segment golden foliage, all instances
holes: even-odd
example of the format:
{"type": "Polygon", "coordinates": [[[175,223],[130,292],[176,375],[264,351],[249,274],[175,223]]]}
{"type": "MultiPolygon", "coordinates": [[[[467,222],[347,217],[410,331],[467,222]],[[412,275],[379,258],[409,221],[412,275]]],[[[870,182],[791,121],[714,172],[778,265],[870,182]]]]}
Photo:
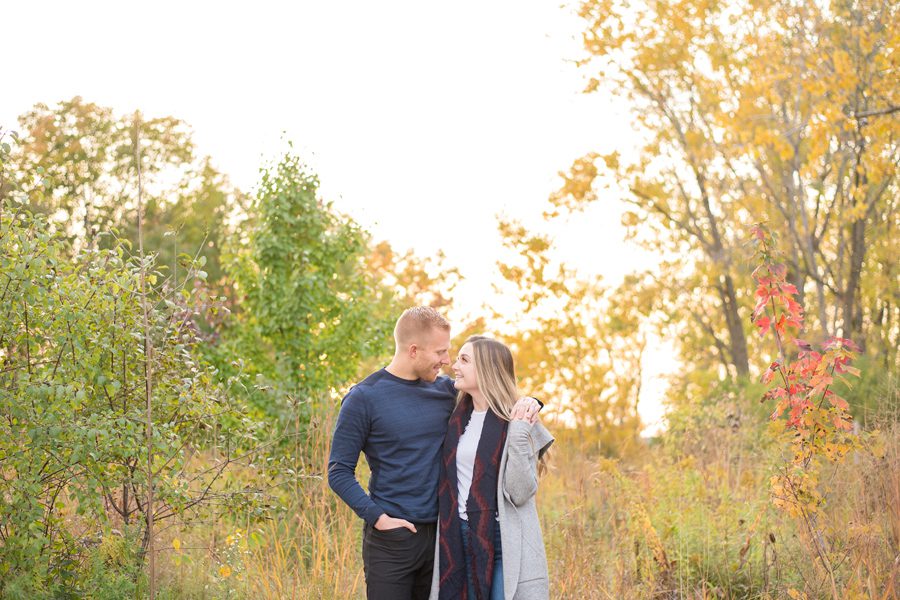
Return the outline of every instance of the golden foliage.
{"type": "Polygon", "coordinates": [[[633,163],[591,153],[576,159],[560,190],[550,198],[554,209],[577,210],[586,203],[601,199],[598,184],[630,205],[624,225],[653,232],[642,239],[650,248],[682,254],[685,264],[700,262],[694,284],[714,311],[681,310],[702,327],[698,343],[717,346],[738,375],[747,371],[747,345],[737,308],[746,277],[741,234],[752,221],[767,220],[779,229],[789,262],[790,278],[807,301],[816,330],[875,344],[890,365],[900,336],[900,309],[894,299],[898,291],[896,268],[885,259],[898,251],[897,179],[900,97],[898,82],[898,6],[882,0],[802,2],[773,0],[727,3],[711,0],[667,0],[659,2],[624,0],[584,0],[578,7],[584,21],[582,69],[592,78],[587,91],[609,91],[629,98],[636,125],[646,140],[633,163]]]}

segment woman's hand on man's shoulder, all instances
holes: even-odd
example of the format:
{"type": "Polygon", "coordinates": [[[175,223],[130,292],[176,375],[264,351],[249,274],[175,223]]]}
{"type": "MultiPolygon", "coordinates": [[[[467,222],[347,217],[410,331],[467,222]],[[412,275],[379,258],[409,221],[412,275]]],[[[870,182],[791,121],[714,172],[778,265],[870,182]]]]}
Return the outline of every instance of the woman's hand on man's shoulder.
{"type": "Polygon", "coordinates": [[[519,420],[524,421],[532,425],[537,421],[539,411],[541,407],[537,400],[531,397],[521,397],[516,403],[511,410],[510,417],[510,421],[519,420]]]}

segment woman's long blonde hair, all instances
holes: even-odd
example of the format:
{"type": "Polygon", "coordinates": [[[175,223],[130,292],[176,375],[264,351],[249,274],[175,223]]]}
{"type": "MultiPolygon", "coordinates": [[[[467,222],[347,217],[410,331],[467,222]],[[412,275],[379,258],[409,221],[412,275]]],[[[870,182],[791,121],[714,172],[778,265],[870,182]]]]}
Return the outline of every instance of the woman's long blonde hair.
{"type": "MultiPolygon", "coordinates": [[[[491,411],[504,421],[510,421],[511,409],[519,398],[519,394],[516,384],[515,366],[512,354],[509,348],[501,342],[485,336],[476,335],[468,338],[465,343],[471,343],[479,389],[487,402],[491,411]]],[[[548,451],[544,450],[539,456],[538,472],[541,476],[548,468],[548,451]]],[[[470,394],[460,391],[457,397],[457,404],[470,394]]]]}
{"type": "MultiPolygon", "coordinates": [[[[472,346],[474,364],[477,375],[479,389],[487,402],[489,407],[496,415],[504,420],[509,421],[511,410],[519,396],[516,384],[515,368],[512,354],[507,346],[496,340],[484,336],[476,335],[467,339],[465,343],[472,346]]],[[[465,392],[459,392],[457,399],[457,404],[470,394],[465,392]]]]}

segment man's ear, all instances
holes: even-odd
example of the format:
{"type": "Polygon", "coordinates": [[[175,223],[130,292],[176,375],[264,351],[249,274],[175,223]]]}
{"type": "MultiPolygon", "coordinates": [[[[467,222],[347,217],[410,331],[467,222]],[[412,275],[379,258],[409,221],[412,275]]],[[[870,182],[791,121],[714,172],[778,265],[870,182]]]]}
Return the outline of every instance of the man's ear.
{"type": "Polygon", "coordinates": [[[417,357],[418,348],[417,344],[410,344],[408,347],[407,352],[408,356],[413,359],[417,357]]]}

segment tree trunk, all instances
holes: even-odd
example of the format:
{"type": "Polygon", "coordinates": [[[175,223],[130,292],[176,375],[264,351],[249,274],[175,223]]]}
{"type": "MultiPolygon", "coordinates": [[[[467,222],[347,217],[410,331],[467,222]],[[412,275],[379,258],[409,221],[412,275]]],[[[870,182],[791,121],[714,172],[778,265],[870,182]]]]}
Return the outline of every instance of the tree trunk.
{"type": "Polygon", "coordinates": [[[727,274],[722,277],[723,285],[720,289],[722,296],[724,314],[729,333],[732,362],[739,377],[745,377],[749,375],[749,359],[746,339],[740,317],[738,313],[738,303],[736,298],[735,287],[731,275],[727,274]]]}
{"type": "Polygon", "coordinates": [[[847,283],[842,296],[842,315],[843,319],[842,332],[842,337],[851,339],[860,346],[861,351],[865,352],[865,340],[863,334],[862,309],[860,286],[861,271],[866,252],[865,241],[865,221],[860,219],[851,223],[851,231],[849,265],[849,270],[847,283]]]}

